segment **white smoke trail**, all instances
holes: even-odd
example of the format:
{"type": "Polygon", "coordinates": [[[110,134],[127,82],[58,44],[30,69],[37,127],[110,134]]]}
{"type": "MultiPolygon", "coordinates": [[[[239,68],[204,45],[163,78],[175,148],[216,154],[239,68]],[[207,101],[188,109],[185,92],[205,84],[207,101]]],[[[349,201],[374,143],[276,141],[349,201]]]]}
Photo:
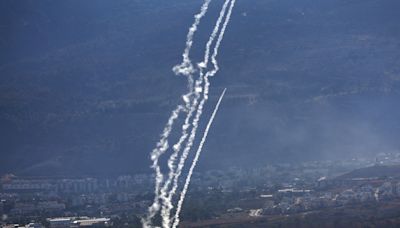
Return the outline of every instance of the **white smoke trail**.
{"type": "MultiPolygon", "coordinates": [[[[164,178],[162,173],[158,164],[158,160],[161,155],[165,153],[169,146],[168,143],[168,138],[172,130],[174,122],[179,116],[180,112],[184,110],[183,106],[178,105],[171,115],[163,131],[161,138],[157,144],[156,148],[151,152],[152,167],[155,171],[155,197],[153,203],[148,210],[148,214],[146,218],[142,219],[142,223],[145,228],[151,226],[151,220],[156,214],[160,208],[160,186],[162,183],[164,178]]],[[[193,81],[192,74],[194,71],[192,64],[189,57],[190,52],[193,42],[193,37],[202,18],[206,13],[211,0],[205,0],[203,4],[199,13],[194,16],[195,19],[192,25],[189,29],[187,36],[185,49],[182,55],[183,59],[181,64],[177,66],[173,69],[176,74],[182,74],[188,76],[188,82],[189,92],[182,96],[185,103],[186,111],[190,106],[190,96],[193,92],[193,81]]],[[[188,118],[190,119],[191,114],[188,112],[188,118]]]]}
{"type": "MultiPolygon", "coordinates": [[[[214,51],[212,57],[212,62],[214,66],[213,70],[206,73],[205,77],[204,96],[202,101],[200,102],[196,117],[193,122],[193,126],[192,133],[194,128],[194,134],[190,136],[194,138],[195,136],[198,123],[197,123],[202,112],[202,109],[205,102],[208,98],[209,83],[208,78],[210,75],[211,77],[215,75],[219,69],[218,63],[216,57],[217,57],[219,48],[225,32],[226,28],[229,23],[230,19],[233,9],[236,0],[232,0],[222,28],[219,35],[218,39],[214,48],[214,51]]],[[[175,219],[173,228],[174,227],[176,227],[179,223],[179,214],[181,209],[177,210],[174,217],[175,219]]],[[[193,139],[190,143],[190,139],[189,138],[188,144],[182,156],[185,160],[187,156],[185,153],[186,149],[190,150],[193,139]]],[[[178,202],[178,207],[180,207],[180,209],[183,202],[184,196],[181,192],[181,195],[182,201],[178,202]]],[[[180,172],[178,176],[177,178],[179,178],[180,172]]],[[[171,193],[174,194],[174,192],[171,193]]],[[[193,167],[193,162],[192,165],[193,167]]]]}
{"type": "MultiPolygon", "coordinates": [[[[195,97],[191,100],[191,95],[193,95],[193,80],[192,75],[195,71],[189,57],[189,52],[193,42],[192,39],[200,20],[205,14],[211,0],[205,0],[200,13],[195,16],[195,21],[189,31],[187,37],[186,48],[183,54],[183,62],[179,65],[175,66],[173,69],[176,74],[182,74],[188,76],[189,88],[189,92],[182,97],[185,103],[185,109],[188,113],[186,118],[185,123],[182,127],[182,136],[178,143],[174,145],[174,156],[171,156],[172,160],[167,164],[172,171],[175,167],[174,163],[179,152],[181,145],[185,140],[187,136],[186,132],[189,127],[188,123],[194,110],[196,110],[196,106],[202,90],[201,86],[203,78],[205,82],[203,96],[198,108],[192,124],[193,127],[190,136],[180,160],[177,170],[174,173],[174,185],[166,199],[162,197],[165,201],[163,207],[167,205],[167,214],[163,213],[163,221],[168,214],[168,220],[162,222],[164,227],[169,227],[170,223],[170,211],[172,207],[171,200],[176,191],[177,186],[177,182],[191,147],[193,143],[204,104],[208,97],[209,85],[208,76],[214,76],[219,69],[216,58],[220,44],[231,14],[234,3],[234,0],[231,6],[224,23],[223,28],[220,33],[211,60],[215,68],[204,75],[202,70],[207,67],[209,56],[210,47],[219,29],[221,22],[221,18],[217,23],[216,29],[213,32],[207,45],[204,61],[198,64],[200,71],[200,78],[196,81],[194,93],[195,97]]],[[[172,129],[173,123],[183,109],[183,106],[178,106],[171,116],[159,142],[156,149],[152,152],[153,167],[156,173],[155,199],[152,206],[149,209],[149,213],[147,219],[142,220],[144,228],[151,226],[151,220],[160,209],[160,186],[163,181],[163,176],[158,165],[158,159],[169,147],[167,139],[172,129]]],[[[169,185],[164,185],[161,192],[161,196],[165,195],[169,185]]],[[[230,0],[226,0],[222,16],[225,14],[226,6],[230,0]]]]}
{"type": "Polygon", "coordinates": [[[218,63],[216,58],[218,54],[219,48],[224,36],[225,31],[230,20],[233,9],[235,5],[236,0],[232,0],[224,23],[220,33],[218,39],[214,48],[214,52],[212,56],[212,62],[214,66],[214,71],[213,71],[208,75],[211,76],[211,77],[215,75],[219,69],[218,63]]]}
{"type": "Polygon", "coordinates": [[[163,181],[163,176],[160,169],[158,165],[158,160],[161,155],[168,149],[168,143],[167,139],[172,129],[174,122],[179,116],[180,112],[184,109],[180,104],[172,113],[168,120],[166,125],[161,136],[161,138],[156,147],[151,154],[151,159],[153,162],[151,167],[155,170],[155,198],[153,203],[148,210],[148,214],[147,218],[143,218],[142,221],[144,227],[149,227],[151,223],[151,218],[155,216],[160,207],[159,200],[159,191],[160,185],[163,181]]]}
{"type": "MultiPolygon", "coordinates": [[[[210,84],[207,78],[215,75],[219,69],[218,64],[216,58],[218,54],[218,50],[222,40],[226,28],[229,21],[234,4],[236,0],[232,0],[227,16],[222,29],[219,35],[217,43],[215,47],[214,46],[214,51],[212,57],[212,61],[214,65],[214,69],[206,73],[204,77],[205,84],[204,87],[203,98],[201,101],[197,110],[196,116],[192,123],[193,128],[192,129],[191,134],[188,141],[180,160],[176,174],[175,179],[176,183],[180,175],[189,151],[193,143],[198,125],[198,122],[200,118],[204,104],[208,98],[209,86],[210,84]]],[[[177,184],[174,183],[174,188],[177,188],[177,184]]],[[[170,194],[174,194],[175,192],[171,190],[170,194]]],[[[229,2],[231,0],[225,0],[229,2]]]]}
{"type": "Polygon", "coordinates": [[[193,79],[192,75],[195,71],[190,59],[190,52],[193,42],[193,37],[201,21],[201,20],[207,12],[211,0],[205,0],[203,4],[199,13],[194,16],[194,21],[187,34],[186,42],[186,46],[182,56],[183,59],[181,64],[174,66],[173,69],[176,75],[181,74],[188,76],[189,86],[189,90],[191,91],[194,89],[191,87],[193,84],[193,79]]]}
{"type": "MultiPolygon", "coordinates": [[[[168,161],[169,173],[168,178],[165,182],[163,187],[160,192],[160,198],[164,201],[163,206],[162,214],[163,222],[163,226],[168,227],[170,214],[169,212],[173,206],[171,198],[167,196],[168,192],[167,191],[175,174],[175,163],[182,146],[188,136],[187,130],[190,126],[190,119],[197,106],[201,91],[201,87],[203,77],[199,77],[199,81],[196,81],[196,86],[194,92],[194,97],[190,107],[188,107],[188,114],[182,127],[182,131],[181,136],[179,140],[173,147],[173,153],[170,157],[168,161]]],[[[190,61],[188,53],[188,48],[186,48],[183,55],[183,62],[179,65],[175,66],[174,69],[175,73],[190,74],[194,72],[193,66],[190,61]]],[[[194,28],[196,28],[199,23],[199,19],[203,16],[209,5],[210,1],[205,1],[202,7],[201,13],[195,16],[195,22],[193,27],[189,30],[187,42],[187,47],[191,47],[194,28]]],[[[210,46],[208,44],[206,54],[208,60],[210,46]]],[[[215,35],[210,39],[210,41],[214,39],[215,35]]]]}
{"type": "Polygon", "coordinates": [[[199,97],[197,92],[195,92],[195,96],[193,99],[191,106],[187,115],[184,123],[182,127],[182,134],[179,140],[173,147],[173,152],[170,157],[168,161],[168,166],[169,170],[168,179],[165,181],[163,186],[160,191],[160,198],[163,202],[162,210],[161,212],[163,227],[169,227],[169,219],[170,215],[166,212],[166,208],[171,208],[173,207],[172,203],[172,199],[168,197],[168,189],[172,181],[175,174],[175,170],[176,166],[175,163],[181,149],[182,145],[188,136],[187,130],[190,126],[190,119],[196,109],[198,102],[199,97]]]}
{"type": "MultiPolygon", "coordinates": [[[[163,227],[170,227],[170,212],[173,207],[172,202],[172,198],[176,191],[178,186],[178,179],[184,166],[184,164],[194,140],[198,124],[202,111],[197,111],[196,119],[194,119],[192,124],[193,126],[191,134],[184,151],[180,159],[177,170],[174,173],[171,168],[169,178],[165,183],[162,189],[161,198],[164,202],[162,208],[163,227]],[[164,193],[166,192],[172,179],[174,183],[172,188],[169,193],[168,196],[164,197],[164,193]]],[[[207,64],[210,57],[210,52],[211,46],[218,34],[219,29],[223,19],[226,13],[227,8],[229,4],[230,0],[226,0],[221,10],[218,18],[211,35],[207,43],[204,56],[204,60],[199,64],[200,70],[200,76],[198,80],[196,80],[196,85],[194,103],[190,112],[194,111],[198,102],[199,95],[201,86],[204,76],[202,66],[203,68],[207,67],[207,64]]],[[[181,135],[182,136],[178,143],[179,144],[174,145],[174,154],[172,154],[168,163],[170,167],[175,168],[174,163],[178,154],[180,150],[181,145],[188,136],[186,132],[181,135]]],[[[203,99],[198,109],[202,109],[204,104],[208,97],[207,98],[209,84],[207,80],[206,87],[204,90],[207,93],[203,99]]],[[[215,57],[217,53],[214,48],[213,56],[215,57]]],[[[185,125],[185,131],[189,126],[190,125],[185,125]]],[[[214,69],[211,74],[215,74],[216,72],[214,69]]],[[[206,75],[207,78],[210,74],[208,71],[206,75]]]]}
{"type": "Polygon", "coordinates": [[[177,207],[174,218],[174,220],[172,228],[173,228],[177,227],[180,221],[179,217],[182,206],[183,203],[190,183],[192,174],[193,174],[193,171],[196,166],[201,153],[203,147],[208,135],[209,130],[218,111],[221,102],[223,98],[226,91],[226,87],[220,96],[218,101],[210,118],[202,137],[201,141],[197,150],[188,174],[186,178],[185,183],[178,202],[177,207]]]}

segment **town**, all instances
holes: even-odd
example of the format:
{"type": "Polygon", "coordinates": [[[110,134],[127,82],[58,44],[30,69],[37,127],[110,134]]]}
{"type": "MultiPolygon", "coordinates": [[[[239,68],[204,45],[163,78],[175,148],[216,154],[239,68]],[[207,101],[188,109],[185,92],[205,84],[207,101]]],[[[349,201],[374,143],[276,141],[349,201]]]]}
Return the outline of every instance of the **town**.
{"type": "MultiPolygon", "coordinates": [[[[293,164],[271,164],[250,169],[234,167],[224,170],[211,170],[194,174],[192,183],[182,215],[183,221],[182,225],[189,227],[201,224],[223,224],[227,222],[267,219],[271,220],[301,213],[341,207],[371,204],[377,205],[387,202],[396,202],[400,200],[400,153],[382,153],[372,159],[360,158],[338,161],[316,161],[293,164]]],[[[2,227],[107,227],[111,226],[122,227],[141,227],[140,219],[146,212],[154,196],[152,191],[154,177],[149,174],[124,175],[111,177],[23,177],[7,174],[1,178],[0,209],[2,227]]]]}

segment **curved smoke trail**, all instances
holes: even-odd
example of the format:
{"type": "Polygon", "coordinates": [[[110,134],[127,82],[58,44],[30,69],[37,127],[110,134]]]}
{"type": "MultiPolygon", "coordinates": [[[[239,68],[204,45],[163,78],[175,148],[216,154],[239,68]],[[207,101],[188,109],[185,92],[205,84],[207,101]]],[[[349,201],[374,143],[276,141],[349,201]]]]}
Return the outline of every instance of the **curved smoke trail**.
{"type": "Polygon", "coordinates": [[[146,218],[142,219],[142,223],[144,227],[149,227],[151,224],[151,220],[156,214],[160,208],[160,186],[164,178],[162,173],[158,164],[158,160],[161,155],[169,148],[168,139],[173,127],[174,122],[179,116],[180,112],[187,110],[190,106],[190,102],[189,98],[193,91],[193,82],[192,73],[194,72],[192,64],[189,57],[190,52],[193,42],[193,37],[202,18],[206,13],[211,0],[205,0],[203,4],[199,13],[194,16],[195,20],[189,30],[187,35],[186,46],[184,51],[182,55],[183,59],[181,64],[172,68],[176,74],[182,74],[188,77],[188,82],[189,92],[182,97],[185,103],[185,109],[182,105],[178,105],[172,113],[170,117],[167,122],[160,139],[155,149],[151,153],[152,167],[155,171],[155,197],[153,203],[148,210],[148,214],[146,218]]]}
{"type": "Polygon", "coordinates": [[[198,148],[195,155],[194,159],[190,168],[189,171],[187,178],[186,178],[184,186],[178,202],[176,212],[174,217],[173,228],[177,227],[180,221],[179,217],[182,206],[189,186],[194,169],[196,166],[201,153],[203,147],[208,135],[209,130],[218,111],[221,102],[223,98],[226,91],[226,87],[220,96],[218,101],[211,116],[204,132],[198,148]]]}
{"type": "MultiPolygon", "coordinates": [[[[198,112],[202,112],[202,107],[204,103],[208,98],[208,91],[209,87],[208,76],[212,76],[211,77],[215,75],[219,69],[218,63],[216,58],[218,54],[219,47],[223,38],[226,28],[230,20],[230,19],[236,0],[232,0],[224,23],[220,33],[216,44],[214,48],[214,52],[212,56],[212,62],[214,66],[214,70],[209,73],[209,75],[206,74],[205,79],[205,86],[204,97],[199,106],[198,112]]],[[[175,215],[175,217],[174,215],[175,220],[173,224],[173,227],[176,227],[179,223],[179,216],[182,205],[187,191],[187,187],[186,186],[186,190],[182,191],[175,215]]],[[[195,157],[196,160],[193,160],[191,169],[196,165],[197,161],[196,156],[199,156],[201,151],[202,146],[201,144],[200,150],[197,151],[195,157]]],[[[188,182],[188,184],[185,183],[185,186],[189,184],[190,180],[190,176],[188,176],[186,182],[188,182]]],[[[195,125],[195,121],[194,119],[193,125],[195,125]]],[[[223,93],[224,95],[225,91],[225,89],[223,93]]],[[[207,128],[206,131],[208,132],[207,128]]]]}
{"type": "MultiPolygon", "coordinates": [[[[182,96],[185,105],[178,105],[170,117],[158,143],[156,148],[152,151],[151,156],[153,163],[152,167],[156,172],[155,195],[153,204],[149,207],[147,217],[142,219],[142,223],[144,227],[150,227],[152,224],[152,218],[157,214],[162,204],[162,209],[161,214],[163,227],[170,227],[171,223],[171,219],[170,214],[173,207],[172,202],[172,198],[178,187],[178,181],[195,138],[199,120],[202,114],[204,105],[208,98],[209,87],[210,85],[208,78],[214,76],[219,69],[218,63],[216,59],[220,44],[223,38],[225,30],[229,22],[235,0],[226,0],[221,11],[213,31],[207,43],[204,58],[197,66],[199,70],[199,77],[194,83],[193,75],[196,71],[189,57],[190,52],[193,42],[193,38],[201,19],[206,13],[211,0],[205,0],[199,13],[194,16],[195,20],[189,30],[187,35],[186,46],[182,56],[183,59],[181,64],[174,66],[173,71],[177,74],[187,75],[189,92],[182,96]],[[167,179],[161,189],[160,187],[164,181],[164,177],[158,164],[159,157],[169,149],[168,138],[172,130],[173,124],[183,110],[188,113],[182,126],[182,131],[181,136],[177,143],[173,145],[173,152],[168,161],[169,174],[167,179]],[[211,58],[213,69],[204,73],[205,68],[206,70],[208,64],[211,46],[218,34],[218,36],[211,58]],[[175,164],[183,143],[188,139],[181,156],[177,168],[175,164]],[[219,32],[222,19],[226,17],[221,30],[219,32]],[[190,120],[195,110],[196,114],[190,125],[190,120]],[[231,4],[229,8],[228,12],[225,16],[226,10],[229,3],[231,4]],[[190,136],[187,131],[190,127],[192,125],[190,136]],[[169,188],[172,180],[174,182],[170,191],[169,188]],[[198,100],[202,94],[203,97],[200,102],[198,100]],[[203,79],[205,84],[202,89],[203,79]]],[[[192,163],[190,174],[187,178],[185,183],[184,190],[181,194],[173,225],[175,228],[179,223],[179,215],[190,180],[191,174],[196,164],[206,137],[203,134],[200,150],[197,151],[195,158],[192,163]]],[[[216,109],[217,109],[225,91],[225,89],[218,103],[216,109]]],[[[204,133],[208,133],[209,125],[204,133]]]]}
{"type": "MultiPolygon", "coordinates": [[[[174,70],[175,74],[192,75],[195,71],[191,62],[190,57],[190,52],[193,42],[193,37],[201,21],[202,17],[207,13],[209,5],[211,1],[212,0],[205,0],[203,4],[199,13],[194,16],[195,19],[193,23],[188,32],[186,40],[186,46],[184,51],[182,55],[183,61],[182,59],[182,63],[173,67],[173,72],[174,70]]],[[[193,84],[193,79],[191,76],[190,79],[191,80],[189,84],[193,84]]]]}
{"type": "Polygon", "coordinates": [[[210,77],[214,76],[219,69],[218,63],[216,58],[218,54],[219,47],[223,39],[225,31],[230,20],[233,9],[235,5],[236,0],[232,0],[231,3],[229,10],[227,14],[226,19],[221,30],[221,32],[214,48],[214,52],[212,56],[212,62],[214,66],[214,72],[209,75],[210,77]]]}
{"type": "Polygon", "coordinates": [[[193,127],[188,141],[180,160],[174,181],[174,188],[170,192],[171,197],[176,191],[177,185],[177,181],[180,175],[189,152],[193,144],[194,138],[195,138],[199,120],[202,113],[203,108],[204,104],[208,99],[208,95],[210,83],[209,82],[208,77],[211,77],[215,75],[219,69],[217,60],[216,59],[221,42],[228,23],[229,23],[230,18],[235,1],[236,0],[226,0],[227,2],[231,1],[231,4],[223,26],[219,35],[212,57],[212,61],[214,65],[214,69],[206,73],[204,77],[205,84],[204,87],[203,98],[200,103],[198,107],[196,115],[192,123],[193,127]]]}
{"type": "Polygon", "coordinates": [[[157,147],[152,151],[151,155],[151,159],[153,162],[151,167],[155,170],[155,177],[156,181],[155,188],[155,198],[153,204],[149,207],[148,211],[148,215],[146,219],[142,219],[143,227],[149,227],[151,218],[155,216],[160,207],[159,200],[159,188],[160,184],[163,180],[163,176],[161,173],[160,167],[158,165],[158,159],[168,148],[168,143],[167,139],[172,129],[174,122],[179,116],[179,114],[184,108],[183,106],[179,105],[172,113],[169,119],[168,119],[166,127],[164,128],[162,136],[160,140],[157,144],[157,147]]]}
{"type": "MultiPolygon", "coordinates": [[[[176,171],[172,170],[176,167],[174,164],[181,148],[182,144],[188,136],[187,130],[190,125],[189,120],[192,114],[196,109],[197,104],[200,97],[201,87],[200,87],[203,82],[204,75],[202,67],[200,70],[200,76],[198,80],[196,80],[195,87],[195,96],[193,99],[193,103],[188,115],[182,128],[182,135],[178,143],[173,146],[174,152],[168,161],[168,165],[170,169],[169,177],[161,191],[161,198],[164,202],[162,210],[163,226],[168,228],[170,224],[170,212],[173,207],[172,202],[172,197],[175,193],[177,188],[178,182],[178,178],[180,175],[189,152],[191,147],[193,143],[194,138],[193,134],[195,134],[200,116],[195,119],[193,123],[194,128],[192,130],[191,136],[184,151],[182,155],[176,171]],[[169,193],[166,192],[170,184],[173,179],[173,187],[169,193]],[[187,148],[189,144],[189,148],[187,148]]],[[[211,46],[217,36],[228,6],[230,0],[226,0],[223,5],[216,23],[208,41],[206,47],[204,56],[204,60],[198,65],[201,66],[206,67],[210,58],[210,52],[211,46]]],[[[206,76],[210,75],[207,71],[206,76]]],[[[215,48],[214,50],[213,57],[215,54],[215,48]]],[[[204,104],[204,100],[202,103],[204,104]]]]}
{"type": "Polygon", "coordinates": [[[166,208],[173,208],[172,201],[168,196],[169,195],[167,191],[173,179],[175,174],[175,170],[176,166],[175,163],[180,151],[181,151],[182,145],[188,136],[187,130],[190,126],[190,119],[196,109],[198,102],[199,97],[197,92],[196,92],[192,102],[192,105],[189,110],[188,114],[182,127],[182,134],[179,140],[173,147],[173,152],[168,161],[168,165],[169,171],[168,177],[160,191],[160,198],[163,202],[161,214],[162,217],[163,227],[168,227],[169,221],[169,214],[166,213],[166,208]]]}

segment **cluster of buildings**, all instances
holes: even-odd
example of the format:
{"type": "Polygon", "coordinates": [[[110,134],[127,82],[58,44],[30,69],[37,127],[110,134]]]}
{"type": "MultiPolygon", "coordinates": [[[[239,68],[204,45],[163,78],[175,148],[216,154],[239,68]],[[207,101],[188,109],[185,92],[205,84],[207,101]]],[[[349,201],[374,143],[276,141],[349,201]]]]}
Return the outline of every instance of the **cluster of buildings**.
{"type": "MultiPolygon", "coordinates": [[[[152,188],[152,175],[139,174],[130,176],[126,175],[112,178],[19,178],[12,175],[6,175],[1,179],[0,186],[0,215],[3,219],[0,220],[0,228],[5,224],[23,223],[30,227],[38,227],[37,223],[30,223],[30,221],[37,221],[54,217],[66,217],[70,220],[75,217],[84,215],[92,217],[105,216],[109,217],[125,213],[133,213],[137,214],[144,213],[150,203],[145,196],[152,188]]],[[[79,227],[75,224],[86,224],[92,220],[81,220],[72,222],[76,225],[70,227],[79,227]]],[[[49,220],[50,224],[55,221],[49,220]]]]}
{"type": "Polygon", "coordinates": [[[382,201],[391,200],[396,198],[400,199],[400,181],[375,180],[373,182],[355,186],[351,188],[343,188],[333,189],[326,191],[303,190],[289,189],[285,189],[279,190],[276,194],[266,195],[261,195],[261,198],[265,198],[265,204],[263,209],[263,214],[286,214],[295,213],[313,210],[318,210],[331,207],[345,206],[346,205],[368,203],[376,203],[382,201]]]}
{"type": "Polygon", "coordinates": [[[141,174],[129,176],[120,176],[116,178],[42,178],[38,179],[34,178],[18,178],[12,175],[7,175],[1,179],[1,192],[23,193],[26,192],[54,192],[63,194],[92,193],[103,191],[120,191],[120,190],[136,188],[142,189],[149,186],[151,183],[151,175],[141,174]]]}
{"type": "Polygon", "coordinates": [[[24,203],[20,202],[16,202],[13,207],[9,212],[9,216],[24,216],[34,214],[56,214],[62,212],[66,209],[66,204],[55,201],[41,201],[43,202],[32,203],[28,202],[24,203]]]}
{"type": "Polygon", "coordinates": [[[43,228],[47,227],[52,228],[68,228],[91,227],[110,227],[113,225],[110,219],[111,218],[100,218],[78,217],[62,217],[60,218],[50,218],[46,220],[46,224],[44,224],[37,222],[31,222],[25,225],[15,224],[11,224],[3,225],[2,228],[43,228]]]}
{"type": "MultiPolygon", "coordinates": [[[[354,159],[343,161],[314,161],[290,164],[289,163],[269,164],[262,167],[247,169],[233,167],[222,170],[210,170],[192,175],[191,192],[207,194],[237,195],[241,202],[250,201],[261,197],[264,204],[262,209],[252,210],[250,215],[257,216],[264,214],[285,214],[350,204],[354,203],[375,202],[400,197],[400,183],[396,180],[374,178],[343,180],[336,180],[331,177],[359,168],[374,165],[385,165],[400,164],[400,153],[395,153],[380,154],[376,159],[354,159]]],[[[36,223],[30,223],[42,219],[60,217],[57,219],[48,219],[47,223],[53,227],[78,227],[94,221],[104,220],[104,226],[111,223],[105,219],[95,219],[78,217],[83,215],[93,217],[105,217],[114,218],[124,214],[134,215],[139,217],[145,213],[153,198],[154,177],[150,174],[139,174],[137,175],[125,175],[112,178],[96,178],[92,177],[78,178],[19,178],[12,175],[5,175],[0,182],[0,214],[3,218],[0,223],[12,223],[16,221],[26,220],[25,227],[41,227],[36,223]],[[66,226],[57,225],[62,223],[70,225],[66,226]]],[[[230,213],[249,211],[251,207],[243,209],[235,207],[231,209],[220,210],[230,213]]]]}

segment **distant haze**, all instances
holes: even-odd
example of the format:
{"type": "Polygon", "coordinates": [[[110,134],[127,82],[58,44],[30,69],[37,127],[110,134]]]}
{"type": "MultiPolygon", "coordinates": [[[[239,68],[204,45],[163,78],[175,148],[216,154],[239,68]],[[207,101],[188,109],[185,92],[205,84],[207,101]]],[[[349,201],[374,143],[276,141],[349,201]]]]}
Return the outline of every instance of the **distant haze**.
{"type": "MultiPolygon", "coordinates": [[[[149,172],[150,161],[149,156],[168,117],[186,89],[185,78],[175,76],[170,69],[180,61],[187,30],[194,14],[203,2],[199,0],[176,0],[167,2],[162,0],[84,1],[77,0],[65,1],[22,1],[4,0],[0,5],[0,173],[14,173],[22,175],[104,175],[141,172],[149,172]]],[[[336,159],[357,156],[374,156],[378,152],[399,151],[400,117],[400,0],[238,0],[234,13],[221,48],[219,59],[221,69],[212,80],[211,96],[202,121],[201,131],[223,88],[227,91],[200,159],[199,169],[221,168],[233,165],[250,166],[276,162],[291,162],[301,160],[336,159]]],[[[203,47],[222,2],[215,0],[205,21],[196,37],[197,51],[203,47]]],[[[199,61],[201,52],[195,52],[193,57],[199,61]]]]}

